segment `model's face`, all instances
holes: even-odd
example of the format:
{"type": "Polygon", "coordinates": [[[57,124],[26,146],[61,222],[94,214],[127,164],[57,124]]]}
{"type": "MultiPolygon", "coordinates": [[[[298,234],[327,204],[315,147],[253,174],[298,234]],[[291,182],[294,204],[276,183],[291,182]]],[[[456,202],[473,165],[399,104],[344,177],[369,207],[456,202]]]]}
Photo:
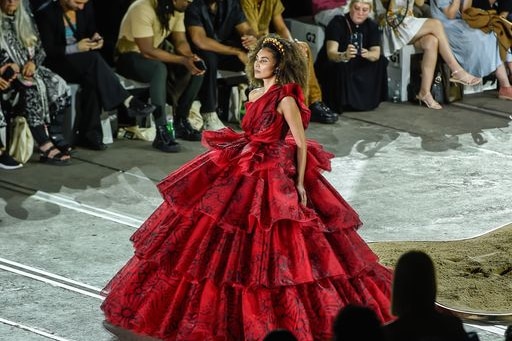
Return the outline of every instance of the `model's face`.
{"type": "Polygon", "coordinates": [[[21,0],[0,0],[0,8],[2,12],[8,15],[13,15],[17,9],[19,5],[19,1],[21,0]]]}
{"type": "Polygon", "coordinates": [[[364,22],[368,17],[370,13],[370,4],[367,3],[357,2],[351,6],[350,11],[350,16],[352,20],[355,24],[360,24],[364,22]]]}
{"type": "Polygon", "coordinates": [[[88,2],[90,0],[61,0],[61,4],[64,9],[67,10],[72,10],[76,11],[83,10],[85,6],[88,2]]]}
{"type": "Polygon", "coordinates": [[[276,75],[274,73],[276,65],[276,60],[271,50],[267,48],[262,48],[256,55],[254,63],[254,74],[256,79],[267,79],[276,75]]]}

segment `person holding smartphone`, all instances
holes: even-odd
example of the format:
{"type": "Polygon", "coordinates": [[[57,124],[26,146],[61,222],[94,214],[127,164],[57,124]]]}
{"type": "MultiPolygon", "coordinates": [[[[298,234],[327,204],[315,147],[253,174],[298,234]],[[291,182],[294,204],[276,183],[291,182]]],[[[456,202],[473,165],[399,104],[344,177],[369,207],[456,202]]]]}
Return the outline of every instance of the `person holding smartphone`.
{"type": "Polygon", "coordinates": [[[375,109],[387,96],[387,74],[386,70],[387,60],[381,57],[380,34],[377,23],[369,17],[373,9],[373,2],[369,0],[352,0],[349,5],[349,13],[343,16],[339,15],[334,17],[327,27],[324,46],[319,53],[315,66],[322,90],[324,100],[328,106],[339,112],[346,110],[357,110],[366,111],[375,109]]]}
{"type": "Polygon", "coordinates": [[[92,150],[104,150],[108,147],[103,142],[103,134],[100,117],[103,110],[109,111],[117,109],[126,112],[129,117],[146,117],[154,111],[155,107],[131,95],[122,85],[119,79],[100,53],[105,41],[97,31],[94,11],[90,0],[60,0],[51,2],[46,6],[36,11],[35,16],[44,48],[47,54],[45,64],[68,82],[79,84],[81,88],[80,112],[83,113],[77,119],[77,133],[76,144],[92,150]]]}
{"type": "Polygon", "coordinates": [[[147,0],[136,0],[128,9],[122,20],[116,49],[118,54],[117,71],[125,77],[150,84],[151,103],[157,107],[154,117],[158,135],[152,145],[156,148],[165,151],[173,152],[179,150],[179,146],[169,134],[166,128],[165,104],[169,103],[173,106],[175,119],[174,126],[176,137],[192,141],[201,141],[201,133],[190,125],[188,118],[189,112],[201,86],[206,67],[203,60],[193,53],[186,38],[184,20],[184,12],[190,2],[186,0],[159,0],[155,1],[147,0]],[[163,41],[172,43],[172,52],[162,46],[163,41]]]}

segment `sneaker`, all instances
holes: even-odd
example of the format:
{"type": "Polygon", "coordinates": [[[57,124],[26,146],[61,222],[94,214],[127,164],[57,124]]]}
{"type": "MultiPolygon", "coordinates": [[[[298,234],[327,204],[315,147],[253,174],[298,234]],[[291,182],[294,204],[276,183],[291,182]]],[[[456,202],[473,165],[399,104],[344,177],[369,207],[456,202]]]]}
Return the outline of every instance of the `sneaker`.
{"type": "Polygon", "coordinates": [[[21,168],[23,165],[10,156],[6,151],[3,151],[1,155],[0,156],[0,169],[11,170],[21,168]]]}
{"type": "Polygon", "coordinates": [[[206,113],[202,114],[204,122],[203,130],[219,130],[225,128],[225,126],[219,118],[216,112],[209,112],[211,113],[206,113]]]}
{"type": "Polygon", "coordinates": [[[309,107],[311,111],[311,121],[316,122],[330,124],[337,122],[338,118],[338,114],[330,109],[330,108],[321,101],[317,101],[310,105],[309,107]]]}
{"type": "Polygon", "coordinates": [[[133,97],[130,102],[128,107],[127,108],[127,115],[130,117],[145,117],[149,115],[154,112],[156,108],[154,105],[147,103],[142,102],[142,101],[135,97],[133,97]]]}
{"type": "Polygon", "coordinates": [[[499,99],[512,100],[512,86],[508,86],[510,87],[500,87],[498,94],[498,97],[499,99]]]}
{"type": "Polygon", "coordinates": [[[180,151],[181,147],[169,134],[166,126],[156,126],[156,136],[152,144],[153,147],[167,153],[175,153],[180,151]]]}

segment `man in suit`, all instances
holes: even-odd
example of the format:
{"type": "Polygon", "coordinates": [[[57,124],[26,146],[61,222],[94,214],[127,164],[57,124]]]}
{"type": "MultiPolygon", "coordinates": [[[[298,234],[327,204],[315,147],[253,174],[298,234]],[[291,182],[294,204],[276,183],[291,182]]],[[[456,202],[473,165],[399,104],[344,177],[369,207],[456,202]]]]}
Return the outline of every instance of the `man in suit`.
{"type": "Polygon", "coordinates": [[[105,61],[99,52],[103,45],[103,38],[96,30],[93,9],[88,0],[56,0],[39,9],[35,14],[36,21],[39,29],[43,46],[47,54],[46,65],[61,76],[68,82],[80,84],[82,90],[81,115],[77,122],[78,130],[78,140],[76,144],[96,150],[102,150],[107,148],[102,141],[102,134],[100,117],[102,109],[109,110],[117,108],[126,109],[129,116],[146,116],[154,112],[155,106],[144,103],[131,95],[124,89],[116,75],[105,61]]]}

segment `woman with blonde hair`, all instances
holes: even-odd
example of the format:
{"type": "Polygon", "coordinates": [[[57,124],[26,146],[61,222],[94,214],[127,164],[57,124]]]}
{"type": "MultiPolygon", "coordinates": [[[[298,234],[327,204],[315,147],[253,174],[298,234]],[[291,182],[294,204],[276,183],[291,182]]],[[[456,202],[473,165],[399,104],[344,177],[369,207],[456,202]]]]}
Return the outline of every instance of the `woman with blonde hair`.
{"type": "Polygon", "coordinates": [[[373,0],[352,0],[349,5],[349,13],[343,16],[339,15],[334,17],[330,22],[325,31],[325,43],[319,54],[315,65],[324,96],[324,100],[328,106],[339,112],[346,110],[355,110],[366,111],[375,109],[383,101],[387,99],[387,74],[386,70],[387,60],[381,57],[381,50],[380,46],[381,36],[377,23],[370,18],[373,8],[373,0]]]}
{"type": "Polygon", "coordinates": [[[6,90],[14,115],[20,115],[25,116],[34,139],[38,146],[40,153],[40,161],[54,165],[66,165],[70,163],[70,156],[67,149],[59,150],[54,144],[48,134],[46,125],[50,123],[51,116],[56,116],[70,106],[71,97],[69,88],[63,79],[42,65],[46,55],[43,49],[34,24],[22,0],[0,0],[0,62],[16,65],[16,78],[10,83],[10,87],[6,90]]]}
{"type": "Polygon", "coordinates": [[[423,56],[421,64],[421,81],[419,93],[416,95],[416,99],[421,103],[432,109],[442,109],[442,106],[432,97],[431,90],[437,58],[439,53],[451,71],[451,76],[450,81],[466,85],[475,85],[481,82],[481,78],[476,77],[470,74],[462,68],[461,64],[457,61],[451,49],[443,26],[439,20],[428,18],[417,18],[413,16],[413,5],[422,6],[425,0],[389,0],[387,11],[379,15],[380,19],[380,23],[384,30],[383,41],[384,54],[387,58],[406,45],[411,44],[423,50],[423,56]]]}

